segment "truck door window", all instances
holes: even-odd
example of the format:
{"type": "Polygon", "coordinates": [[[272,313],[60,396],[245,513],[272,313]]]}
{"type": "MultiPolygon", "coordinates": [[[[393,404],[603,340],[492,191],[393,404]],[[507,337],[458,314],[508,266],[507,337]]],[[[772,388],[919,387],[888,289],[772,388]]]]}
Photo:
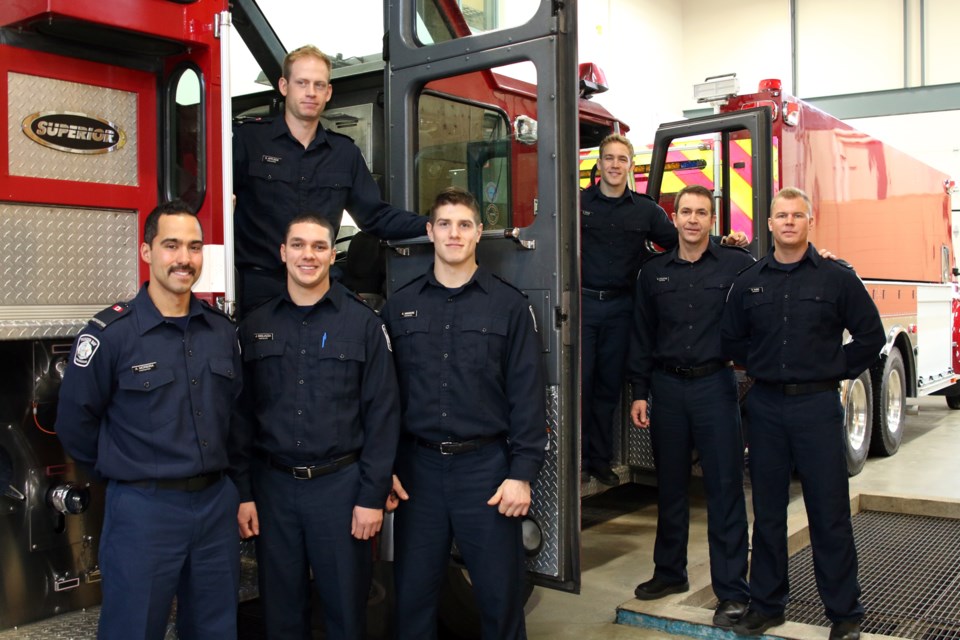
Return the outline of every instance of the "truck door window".
{"type": "Polygon", "coordinates": [[[418,0],[417,5],[417,28],[416,35],[419,42],[426,45],[443,42],[457,38],[518,26],[530,20],[540,4],[539,0],[512,0],[508,3],[501,0],[418,0]],[[455,6],[459,11],[449,10],[455,6]]]}
{"type": "Polygon", "coordinates": [[[181,199],[197,209],[203,201],[206,185],[205,146],[205,130],[203,119],[204,96],[198,71],[191,66],[184,66],[173,73],[167,85],[167,130],[165,156],[166,161],[165,182],[165,192],[168,199],[181,199]]]}

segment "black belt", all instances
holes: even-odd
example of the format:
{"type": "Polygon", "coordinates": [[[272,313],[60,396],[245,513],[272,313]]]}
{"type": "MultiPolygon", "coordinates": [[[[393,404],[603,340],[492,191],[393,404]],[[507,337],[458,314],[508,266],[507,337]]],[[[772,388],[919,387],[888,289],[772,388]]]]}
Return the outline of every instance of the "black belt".
{"type": "Polygon", "coordinates": [[[502,436],[490,436],[470,440],[454,442],[436,442],[414,437],[413,440],[418,445],[430,449],[438,451],[444,455],[454,455],[471,452],[475,451],[485,446],[502,440],[502,436]]]}
{"type": "Polygon", "coordinates": [[[192,492],[196,492],[201,491],[219,482],[224,476],[224,471],[220,470],[187,478],[177,479],[163,479],[131,481],[117,481],[123,484],[140,488],[155,489],[165,489],[192,492]]]}
{"type": "Polygon", "coordinates": [[[601,301],[614,299],[626,295],[630,294],[630,290],[626,289],[598,290],[582,287],[581,289],[582,295],[596,299],[601,301]]]}
{"type": "Polygon", "coordinates": [[[687,367],[670,365],[665,363],[661,364],[661,369],[666,373],[683,378],[698,378],[707,376],[719,371],[732,365],[730,361],[713,361],[702,365],[690,366],[687,367]]]}
{"type": "Polygon", "coordinates": [[[756,382],[765,387],[779,392],[787,396],[795,396],[830,391],[838,391],[838,382],[834,381],[824,381],[805,383],[790,383],[786,384],[765,382],[758,379],[756,382]]]}
{"type": "Polygon", "coordinates": [[[353,452],[334,459],[330,462],[325,464],[309,466],[289,466],[284,464],[268,454],[264,453],[261,454],[262,459],[270,466],[275,469],[290,475],[299,480],[308,480],[333,473],[354,463],[359,459],[359,452],[353,452]]]}

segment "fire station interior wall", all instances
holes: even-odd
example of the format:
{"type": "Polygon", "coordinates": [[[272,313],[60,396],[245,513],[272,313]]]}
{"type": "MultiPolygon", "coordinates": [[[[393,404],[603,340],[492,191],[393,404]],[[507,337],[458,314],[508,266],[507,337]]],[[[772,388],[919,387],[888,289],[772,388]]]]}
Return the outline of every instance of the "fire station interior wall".
{"type": "MultiPolygon", "coordinates": [[[[653,0],[579,0],[580,59],[597,63],[605,72],[611,90],[595,98],[631,126],[630,138],[639,146],[651,142],[658,123],[682,119],[685,111],[705,108],[693,99],[693,85],[710,76],[736,72],[742,94],[755,91],[761,78],[780,78],[785,90],[803,99],[960,82],[960,70],[955,53],[956,25],[960,24],[960,4],[953,0],[759,0],[682,0],[673,4],[653,0]],[[791,5],[795,9],[797,32],[794,44],[791,26],[791,5]],[[796,57],[796,90],[793,86],[795,49],[796,57]]],[[[957,110],[851,119],[850,124],[891,144],[954,177],[960,178],[960,103],[957,110]]],[[[960,209],[960,196],[954,193],[954,209],[960,209]]]]}

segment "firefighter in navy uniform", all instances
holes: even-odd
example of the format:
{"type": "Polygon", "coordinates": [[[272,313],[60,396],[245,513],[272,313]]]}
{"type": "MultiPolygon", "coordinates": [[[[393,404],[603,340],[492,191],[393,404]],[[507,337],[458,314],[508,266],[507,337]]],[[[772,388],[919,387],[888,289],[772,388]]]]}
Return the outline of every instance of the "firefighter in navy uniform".
{"type": "Polygon", "coordinates": [[[285,58],[279,88],[286,101],[282,118],[245,120],[235,128],[233,150],[236,244],[236,263],[239,274],[238,300],[243,315],[263,302],[285,292],[286,274],[275,249],[284,242],[284,232],[290,220],[302,213],[318,214],[331,222],[337,236],[344,209],[348,211],[362,229],[384,239],[401,239],[425,235],[425,217],[393,207],[384,201],[359,149],[349,137],[324,129],[319,119],[332,95],[330,58],[314,46],[304,46],[289,53],[285,58]]]}
{"type": "MultiPolygon", "coordinates": [[[[626,187],[633,184],[634,150],[629,140],[621,135],[612,133],[600,143],[598,166],[601,181],[581,191],[581,392],[583,468],[605,485],[615,486],[620,480],[611,467],[613,452],[613,419],[623,386],[633,310],[632,298],[638,272],[644,259],[650,256],[645,247],[648,238],[666,250],[677,246],[677,231],[663,210],[647,195],[637,193],[626,187]]],[[[742,246],[748,241],[741,231],[726,239],[716,239],[720,243],[733,242],[742,246]]]]}
{"type": "Polygon", "coordinates": [[[795,468],[800,478],[809,523],[816,581],[827,617],[832,621],[830,640],[856,640],[860,634],[859,622],[863,615],[857,572],[857,558],[850,517],[848,478],[844,445],[844,418],[838,390],[839,380],[855,378],[874,362],[885,342],[885,333],[876,308],[867,290],[848,264],[821,258],[807,238],[813,222],[812,204],[805,192],[787,187],[774,196],[768,225],[774,239],[774,250],[738,277],[730,292],[721,328],[725,354],[744,366],[755,382],[747,397],[749,459],[755,516],[750,579],[750,609],[733,628],[740,635],[759,635],[784,621],[784,609],[788,600],[787,511],[791,471],[795,468]],[[853,338],[844,344],[844,330],[853,338]]]}
{"type": "Polygon", "coordinates": [[[749,594],[746,580],[748,539],[743,483],[743,451],[736,379],[730,362],[722,356],[720,325],[727,293],[738,273],[753,264],[753,258],[742,248],[717,246],[708,239],[715,220],[712,192],[696,184],[682,189],[675,198],[675,224],[680,236],[678,247],[645,263],[638,280],[633,331],[627,373],[633,389],[632,420],[637,427],[650,428],[658,485],[658,512],[654,577],[636,587],[635,596],[646,601],[689,590],[686,568],[689,527],[688,489],[692,448],[699,450],[707,501],[711,583],[719,602],[713,620],[715,625],[730,628],[746,610],[749,594]],[[649,415],[647,397],[651,394],[655,411],[649,415]]]}
{"type": "Polygon", "coordinates": [[[236,488],[224,472],[228,465],[227,439],[230,415],[241,386],[240,354],[232,321],[192,295],[191,289],[201,272],[203,239],[200,223],[184,202],[173,202],[157,207],[146,219],[140,257],[150,266],[150,280],[130,303],[119,303],[99,313],[77,338],[61,387],[56,430],[65,449],[78,463],[90,465],[109,482],[99,552],[103,597],[98,636],[102,639],[163,639],[173,599],[177,598],[177,628],[180,639],[236,639],[239,568],[239,542],[235,518],[239,502],[236,488]]]}
{"type": "Polygon", "coordinates": [[[242,538],[256,535],[260,592],[268,638],[310,639],[310,568],[322,602],[327,639],[363,639],[373,555],[372,538],[380,530],[399,433],[400,415],[396,375],[385,325],[361,300],[328,275],[335,258],[333,225],[325,219],[304,214],[291,221],[279,253],[288,273],[287,292],[252,311],[239,326],[244,358],[245,388],[235,416],[231,447],[231,468],[240,491],[241,503],[238,518],[242,538]]]}
{"type": "Polygon", "coordinates": [[[469,192],[450,187],[437,196],[427,229],[435,249],[435,262],[430,271],[397,290],[382,311],[394,340],[401,393],[402,431],[390,507],[400,500],[395,519],[395,571],[398,638],[416,640],[436,638],[439,594],[449,561],[451,542],[454,538],[470,575],[482,618],[481,630],[484,640],[511,640],[526,637],[523,613],[524,553],[521,536],[521,518],[530,509],[532,484],[544,459],[546,440],[545,385],[542,369],[542,348],[532,310],[524,294],[476,264],[476,248],[482,229],[477,202],[469,192]]]}

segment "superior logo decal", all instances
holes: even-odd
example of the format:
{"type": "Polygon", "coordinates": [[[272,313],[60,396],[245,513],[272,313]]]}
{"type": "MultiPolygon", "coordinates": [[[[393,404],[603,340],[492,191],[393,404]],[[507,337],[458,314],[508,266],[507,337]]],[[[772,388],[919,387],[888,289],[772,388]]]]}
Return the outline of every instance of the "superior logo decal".
{"type": "Polygon", "coordinates": [[[124,145],[126,137],[124,132],[116,125],[108,121],[81,113],[69,112],[42,112],[27,116],[22,122],[22,131],[32,140],[44,146],[64,152],[84,154],[100,154],[115,151],[124,145]]]}

